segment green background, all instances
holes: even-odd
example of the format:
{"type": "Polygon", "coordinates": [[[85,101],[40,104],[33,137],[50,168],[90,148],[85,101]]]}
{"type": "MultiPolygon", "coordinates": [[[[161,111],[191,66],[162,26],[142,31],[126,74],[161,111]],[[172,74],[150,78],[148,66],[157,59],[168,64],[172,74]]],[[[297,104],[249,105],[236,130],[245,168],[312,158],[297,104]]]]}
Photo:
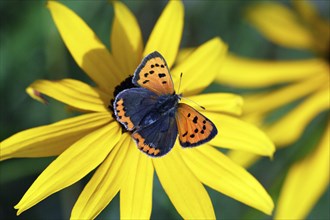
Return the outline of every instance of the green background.
{"type": "MultiPolygon", "coordinates": [[[[91,83],[88,77],[78,67],[66,48],[56,28],[44,1],[36,1],[0,0],[0,83],[1,99],[0,141],[17,132],[37,126],[51,123],[75,115],[62,104],[54,100],[49,99],[49,105],[44,105],[33,100],[25,93],[25,88],[34,81],[38,79],[51,79],[74,78],[91,83]]],[[[244,11],[248,6],[261,1],[243,1],[217,0],[207,1],[185,0],[185,25],[181,47],[195,47],[216,36],[220,36],[229,46],[230,51],[242,56],[264,59],[285,59],[307,57],[313,56],[307,52],[282,48],[269,42],[250,25],[244,18],[244,11]]],[[[90,177],[89,175],[77,183],[49,197],[17,217],[13,207],[20,199],[28,188],[42,171],[54,158],[38,158],[36,159],[12,159],[0,163],[0,219],[68,219],[73,205],[82,189],[90,177]]],[[[278,151],[273,162],[266,158],[253,166],[249,170],[265,187],[276,201],[278,193],[288,168],[293,162],[302,157],[313,148],[323,129],[328,116],[328,111],[321,114],[312,122],[302,138],[290,148],[278,151]]],[[[113,15],[113,6],[106,1],[61,1],[84,19],[108,47],[113,15]]],[[[219,219],[272,219],[264,214],[208,188],[215,209],[216,215],[219,219]]],[[[144,1],[132,0],[124,1],[136,16],[143,32],[145,43],[157,19],[166,5],[166,1],[144,1]]],[[[176,219],[180,218],[161,186],[155,174],[155,182],[153,192],[153,200],[152,219],[176,219]]],[[[307,219],[329,219],[329,188],[309,215],[307,219]]],[[[119,197],[117,196],[97,219],[119,219],[119,197]]],[[[322,14],[329,19],[329,1],[313,1],[322,14]]],[[[243,89],[237,89],[222,85],[213,85],[209,91],[231,91],[236,93],[247,92],[243,89]]],[[[281,1],[285,4],[289,5],[289,1],[281,1]]],[[[285,112],[290,106],[280,110],[285,112]]],[[[272,117],[278,117],[280,111],[272,117]]]]}

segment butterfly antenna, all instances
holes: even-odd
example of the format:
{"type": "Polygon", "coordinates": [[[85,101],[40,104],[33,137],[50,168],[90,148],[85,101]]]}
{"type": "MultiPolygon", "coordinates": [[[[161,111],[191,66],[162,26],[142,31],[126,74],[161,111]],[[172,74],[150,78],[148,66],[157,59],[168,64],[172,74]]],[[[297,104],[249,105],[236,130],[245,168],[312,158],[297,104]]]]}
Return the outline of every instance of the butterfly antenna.
{"type": "Polygon", "coordinates": [[[180,90],[182,79],[183,74],[181,71],[180,78],[178,89],[177,91],[179,91],[176,93],[180,94],[179,90],[180,92],[180,90]]]}
{"type": "Polygon", "coordinates": [[[195,104],[201,108],[201,109],[206,110],[206,108],[200,105],[196,102],[188,98],[182,97],[180,98],[182,99],[189,100],[191,102],[195,104]]]}
{"type": "MultiPolygon", "coordinates": [[[[200,105],[194,101],[190,99],[183,97],[180,95],[180,98],[183,99],[190,100],[188,101],[192,102],[198,106],[202,109],[205,110],[205,107],[204,107],[200,105]]],[[[183,73],[180,74],[180,79],[179,83],[178,92],[179,93],[181,85],[183,73]]]]}

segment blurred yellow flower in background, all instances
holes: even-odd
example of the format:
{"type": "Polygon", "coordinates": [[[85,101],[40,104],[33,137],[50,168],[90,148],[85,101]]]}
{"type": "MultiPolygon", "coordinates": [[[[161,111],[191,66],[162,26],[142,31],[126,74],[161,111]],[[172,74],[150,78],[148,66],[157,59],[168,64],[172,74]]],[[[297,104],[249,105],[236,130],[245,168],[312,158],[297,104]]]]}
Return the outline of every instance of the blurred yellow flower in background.
{"type": "Polygon", "coordinates": [[[203,184],[267,214],[271,214],[273,209],[272,199],[258,181],[244,169],[233,162],[213,146],[241,150],[272,157],[275,149],[273,144],[266,135],[254,126],[236,118],[242,110],[242,98],[232,94],[216,93],[197,95],[214,80],[222,64],[219,60],[223,59],[226,53],[227,47],[219,38],[212,39],[200,46],[182,61],[176,59],[183,29],[184,9],[181,1],[170,1],[159,18],[144,49],[140,28],[133,14],[125,5],[117,1],[113,2],[115,15],[111,35],[111,53],[82,19],[71,10],[61,3],[50,1],[47,5],[64,42],[76,62],[97,85],[97,88],[71,78],[56,81],[39,80],[30,85],[27,89],[28,94],[39,101],[46,103],[45,94],[85,114],[47,125],[25,130],[10,137],[1,142],[1,160],[23,157],[41,157],[58,156],[38,177],[15,207],[19,214],[51,195],[75,183],[94,170],[95,172],[81,193],[72,210],[71,219],[88,219],[95,218],[109,204],[116,194],[120,191],[120,217],[124,219],[147,219],[151,217],[153,178],[155,171],[166,193],[180,215],[186,219],[215,219],[215,214],[212,202],[203,184]],[[209,143],[199,147],[183,150],[177,143],[169,154],[161,158],[151,158],[140,152],[127,131],[122,133],[121,126],[114,119],[108,108],[115,91],[126,82],[144,56],[155,50],[159,51],[166,59],[171,71],[174,83],[178,85],[181,71],[185,73],[180,92],[207,108],[202,112],[216,124],[220,134],[209,143]]]}
{"type": "MultiPolygon", "coordinates": [[[[314,119],[322,113],[326,114],[325,119],[329,121],[329,84],[330,26],[329,22],[321,17],[313,6],[307,1],[293,1],[293,10],[279,3],[271,2],[254,5],[247,12],[247,18],[264,36],[275,44],[294,49],[307,50],[314,54],[314,58],[279,61],[263,61],[238,57],[234,55],[228,55],[221,72],[216,80],[221,83],[237,87],[253,89],[258,88],[261,92],[244,96],[245,105],[243,110],[245,119],[262,127],[274,142],[277,148],[286,147],[296,142],[314,119]],[[277,120],[269,121],[269,115],[290,103],[293,107],[277,120]],[[269,90],[262,89],[270,86],[269,90]]],[[[321,196],[327,189],[329,181],[329,122],[324,129],[323,121],[318,125],[323,132],[316,145],[307,156],[293,164],[287,174],[277,203],[275,215],[275,219],[300,219],[305,218],[321,196]]],[[[246,152],[232,151],[228,153],[232,159],[246,167],[254,163],[259,157],[252,154],[247,156],[246,152]]],[[[304,144],[299,148],[303,151],[311,147],[304,144]]]]}

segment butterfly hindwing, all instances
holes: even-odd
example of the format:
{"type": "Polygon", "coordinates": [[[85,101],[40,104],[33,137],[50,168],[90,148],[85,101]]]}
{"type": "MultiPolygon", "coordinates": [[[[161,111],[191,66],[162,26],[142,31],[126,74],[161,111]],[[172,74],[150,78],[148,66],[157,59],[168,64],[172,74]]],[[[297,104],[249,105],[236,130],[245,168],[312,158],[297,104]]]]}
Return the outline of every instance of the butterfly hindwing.
{"type": "Polygon", "coordinates": [[[133,77],[133,83],[138,86],[148,89],[159,95],[166,94],[173,94],[174,92],[173,82],[166,62],[162,55],[156,51],[144,57],[141,63],[136,70],[133,77]]]}
{"type": "Polygon", "coordinates": [[[132,136],[140,150],[150,156],[155,157],[159,157],[164,155],[168,153],[173,147],[177,137],[178,131],[176,122],[174,114],[165,114],[160,119],[149,125],[145,127],[136,130],[132,135],[132,136]]]}
{"type": "Polygon", "coordinates": [[[142,88],[133,88],[124,90],[117,95],[113,105],[115,114],[118,121],[125,126],[128,131],[131,131],[137,127],[139,127],[142,120],[145,116],[150,114],[154,108],[154,107],[157,102],[158,96],[152,92],[146,89],[142,88]]]}
{"type": "Polygon", "coordinates": [[[181,146],[186,147],[190,147],[197,146],[209,141],[216,136],[217,130],[214,124],[210,120],[200,113],[193,108],[186,104],[180,103],[177,110],[176,116],[177,124],[179,135],[179,139],[181,146]]]}

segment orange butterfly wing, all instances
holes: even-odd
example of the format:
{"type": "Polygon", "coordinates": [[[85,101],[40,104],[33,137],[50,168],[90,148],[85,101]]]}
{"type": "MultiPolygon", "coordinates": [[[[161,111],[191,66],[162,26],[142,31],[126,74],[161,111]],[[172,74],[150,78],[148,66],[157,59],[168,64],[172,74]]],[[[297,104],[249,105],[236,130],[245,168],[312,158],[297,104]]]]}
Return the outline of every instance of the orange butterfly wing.
{"type": "Polygon", "coordinates": [[[186,104],[180,103],[176,114],[176,118],[179,134],[179,139],[181,146],[186,147],[191,147],[200,145],[209,141],[217,135],[217,131],[216,127],[210,120],[200,113],[193,108],[186,104]]]}
{"type": "Polygon", "coordinates": [[[174,88],[172,79],[166,62],[162,55],[156,51],[144,57],[141,63],[136,70],[133,77],[133,82],[135,85],[143,87],[159,95],[170,94],[174,94],[174,88]]]}

